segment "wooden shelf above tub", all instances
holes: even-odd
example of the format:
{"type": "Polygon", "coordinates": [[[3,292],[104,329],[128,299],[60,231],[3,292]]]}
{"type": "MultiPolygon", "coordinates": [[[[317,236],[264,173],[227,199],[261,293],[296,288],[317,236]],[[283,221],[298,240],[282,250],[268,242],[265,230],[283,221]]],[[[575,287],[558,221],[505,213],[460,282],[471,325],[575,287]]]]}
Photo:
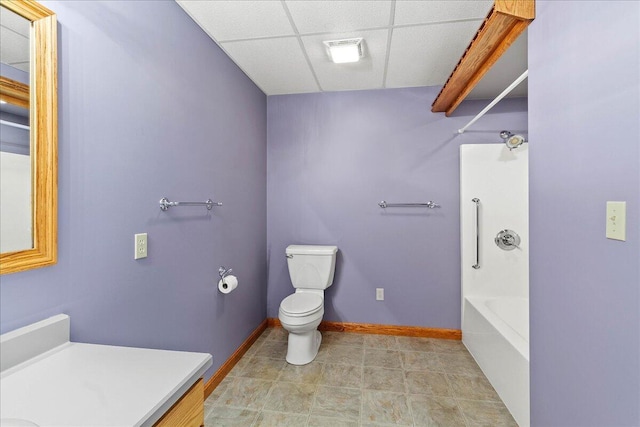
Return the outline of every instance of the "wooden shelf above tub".
{"type": "Polygon", "coordinates": [[[496,0],[491,10],[464,53],[432,105],[432,112],[445,112],[448,117],[472,90],[485,74],[535,18],[535,0],[496,0]]]}

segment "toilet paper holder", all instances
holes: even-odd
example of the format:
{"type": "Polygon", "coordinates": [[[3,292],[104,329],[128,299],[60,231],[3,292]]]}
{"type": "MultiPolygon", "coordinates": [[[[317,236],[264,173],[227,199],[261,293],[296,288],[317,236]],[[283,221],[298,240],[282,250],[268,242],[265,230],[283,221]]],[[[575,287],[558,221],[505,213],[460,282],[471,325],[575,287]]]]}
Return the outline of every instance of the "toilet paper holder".
{"type": "Polygon", "coordinates": [[[218,269],[219,275],[222,280],[233,271],[232,268],[227,269],[226,267],[222,266],[218,269]]]}

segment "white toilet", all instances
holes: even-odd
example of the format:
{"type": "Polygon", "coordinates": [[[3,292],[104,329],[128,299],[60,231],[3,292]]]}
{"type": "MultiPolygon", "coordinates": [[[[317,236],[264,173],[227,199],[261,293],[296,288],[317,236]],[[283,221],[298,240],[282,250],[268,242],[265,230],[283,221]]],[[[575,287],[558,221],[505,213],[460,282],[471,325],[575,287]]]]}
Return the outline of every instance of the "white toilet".
{"type": "Polygon", "coordinates": [[[279,310],[279,319],[283,327],[289,332],[288,339],[288,349],[286,357],[287,362],[294,365],[304,365],[313,361],[317,354],[322,337],[317,328],[323,318],[324,310],[324,290],[332,285],[334,276],[337,250],[337,246],[291,245],[286,248],[287,262],[290,276],[293,286],[296,290],[294,294],[288,296],[281,302],[279,310]]]}

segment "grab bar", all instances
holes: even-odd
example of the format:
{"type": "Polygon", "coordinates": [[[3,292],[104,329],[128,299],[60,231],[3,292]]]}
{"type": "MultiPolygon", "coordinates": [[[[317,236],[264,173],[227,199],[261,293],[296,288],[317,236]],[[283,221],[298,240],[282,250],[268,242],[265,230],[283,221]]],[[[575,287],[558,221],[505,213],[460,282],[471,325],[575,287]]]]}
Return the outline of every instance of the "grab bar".
{"type": "Polygon", "coordinates": [[[480,207],[480,200],[477,198],[473,198],[472,200],[475,204],[476,208],[475,212],[476,212],[475,232],[476,236],[476,263],[471,267],[475,269],[480,269],[480,245],[479,230],[480,224],[479,226],[480,211],[479,213],[480,207]]]}
{"type": "Polygon", "coordinates": [[[206,206],[207,210],[211,210],[213,206],[222,206],[222,202],[215,202],[210,199],[206,201],[202,202],[179,202],[181,201],[175,202],[169,201],[167,198],[163,197],[159,202],[162,211],[167,211],[170,207],[181,206],[206,206]]]}
{"type": "Polygon", "coordinates": [[[395,207],[426,207],[432,209],[442,207],[439,205],[432,201],[425,203],[388,203],[384,200],[378,203],[380,208],[395,207]]]}

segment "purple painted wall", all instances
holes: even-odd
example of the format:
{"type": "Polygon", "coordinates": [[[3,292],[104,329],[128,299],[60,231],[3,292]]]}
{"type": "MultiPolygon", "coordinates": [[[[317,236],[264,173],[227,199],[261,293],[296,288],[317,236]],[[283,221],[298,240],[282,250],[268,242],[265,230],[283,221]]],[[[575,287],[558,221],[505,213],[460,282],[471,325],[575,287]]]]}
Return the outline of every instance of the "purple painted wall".
{"type": "Polygon", "coordinates": [[[531,394],[532,426],[640,426],[640,212],[640,3],[636,1],[608,2],[549,1],[537,3],[537,16],[529,30],[530,216],[531,394]],[[605,239],[605,202],[627,200],[627,242],[605,239]]]}
{"type": "Polygon", "coordinates": [[[2,333],[64,311],[72,318],[72,340],[84,342],[209,352],[214,355],[214,365],[208,375],[229,357],[266,316],[266,97],[174,2],[55,2],[44,3],[59,15],[59,261],[52,267],[2,276],[0,290],[0,324],[2,333]],[[209,212],[204,208],[176,208],[162,213],[157,202],[163,195],[173,200],[204,200],[210,197],[225,204],[209,212]],[[237,290],[225,297],[217,291],[217,268],[221,265],[233,268],[241,283],[237,290]],[[134,233],[148,232],[149,258],[133,260],[134,233]]]}
{"type": "Polygon", "coordinates": [[[277,318],[280,301],[293,292],[284,256],[285,247],[290,244],[331,244],[340,247],[334,285],[326,291],[324,320],[453,328],[460,328],[459,143],[500,142],[499,133],[503,129],[527,131],[526,99],[504,100],[464,135],[454,136],[454,132],[465,124],[486,105],[488,101],[465,102],[452,118],[430,113],[430,106],[440,89],[435,87],[277,96],[268,97],[268,298],[268,316],[277,318]],[[382,200],[393,202],[425,202],[432,199],[443,207],[435,210],[390,208],[384,211],[376,204],[382,200]],[[374,301],[376,287],[385,287],[385,302],[374,301]]]}

